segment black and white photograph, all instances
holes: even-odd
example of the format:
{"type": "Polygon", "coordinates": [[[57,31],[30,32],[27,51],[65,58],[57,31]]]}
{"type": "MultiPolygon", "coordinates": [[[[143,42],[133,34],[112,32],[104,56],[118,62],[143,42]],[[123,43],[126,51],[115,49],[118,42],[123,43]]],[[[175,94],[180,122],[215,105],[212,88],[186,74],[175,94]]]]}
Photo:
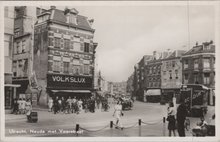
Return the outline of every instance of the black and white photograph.
{"type": "Polygon", "coordinates": [[[219,116],[219,97],[216,96],[218,89],[217,59],[219,42],[220,17],[219,12],[220,1],[101,1],[31,1],[27,2],[23,1],[7,2],[0,2],[2,19],[0,23],[1,27],[1,131],[1,141],[33,141],[38,140],[71,141],[89,140],[114,141],[124,140],[128,141],[169,140],[186,140],[190,141],[201,140],[219,141],[217,127],[219,116]]]}

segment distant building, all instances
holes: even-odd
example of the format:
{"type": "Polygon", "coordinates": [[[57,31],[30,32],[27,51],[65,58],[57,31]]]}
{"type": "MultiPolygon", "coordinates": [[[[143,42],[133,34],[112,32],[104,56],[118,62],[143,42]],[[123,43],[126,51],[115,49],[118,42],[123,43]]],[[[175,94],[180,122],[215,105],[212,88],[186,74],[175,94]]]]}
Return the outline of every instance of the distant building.
{"type": "Polygon", "coordinates": [[[12,79],[13,75],[12,68],[12,57],[13,57],[12,53],[13,49],[14,33],[14,6],[5,6],[4,9],[4,48],[4,89],[5,107],[6,109],[10,109],[13,107],[13,103],[15,97],[16,99],[17,89],[21,86],[17,84],[12,84],[12,79]]]}
{"type": "Polygon", "coordinates": [[[126,88],[127,94],[131,96],[132,98],[134,95],[134,89],[133,85],[134,81],[134,73],[130,76],[129,77],[127,81],[127,85],[126,88]]]}
{"type": "Polygon", "coordinates": [[[113,86],[113,92],[114,94],[119,96],[124,95],[126,95],[126,90],[127,82],[112,82],[113,86]]]}
{"type": "Polygon", "coordinates": [[[182,64],[180,60],[182,55],[187,51],[179,50],[175,50],[175,51],[171,53],[171,55],[166,58],[162,60],[161,71],[161,82],[162,96],[166,101],[167,102],[172,101],[173,96],[179,94],[180,88],[182,84],[182,64]]]}
{"type": "Polygon", "coordinates": [[[144,93],[144,101],[146,98],[146,101],[151,102],[159,102],[161,98],[161,68],[163,59],[167,58],[170,54],[170,52],[163,52],[159,53],[155,51],[153,53],[153,60],[148,61],[148,62],[145,68],[146,68],[145,72],[146,80],[146,91],[144,93]]]}
{"type": "MultiPolygon", "coordinates": [[[[183,78],[182,83],[185,84],[202,84],[213,90],[215,89],[215,46],[212,41],[209,42],[205,42],[200,45],[198,45],[198,44],[184,54],[183,54],[182,58],[183,78]]],[[[209,97],[210,101],[208,102],[213,102],[215,101],[211,101],[213,97],[212,95],[209,97]]]]}
{"type": "Polygon", "coordinates": [[[32,73],[33,55],[33,46],[34,40],[33,42],[34,34],[34,25],[37,20],[37,15],[46,10],[38,7],[30,6],[32,7],[22,6],[16,6],[15,9],[15,16],[14,23],[15,21],[14,28],[14,37],[13,58],[12,68],[13,72],[13,84],[20,84],[21,86],[17,91],[17,97],[22,98],[26,98],[28,97],[24,94],[33,93],[30,91],[29,85],[30,81],[29,80],[32,73]]]}

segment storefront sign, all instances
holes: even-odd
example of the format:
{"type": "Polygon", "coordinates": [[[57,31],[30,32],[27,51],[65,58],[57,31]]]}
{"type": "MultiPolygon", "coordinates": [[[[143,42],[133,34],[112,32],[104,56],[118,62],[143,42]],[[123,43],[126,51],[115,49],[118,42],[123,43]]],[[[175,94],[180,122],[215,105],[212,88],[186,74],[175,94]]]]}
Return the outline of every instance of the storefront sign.
{"type": "Polygon", "coordinates": [[[54,88],[58,87],[61,88],[67,88],[71,89],[82,88],[92,88],[92,79],[93,81],[92,77],[82,76],[78,76],[62,75],[48,74],[47,77],[47,87],[54,88]]]}

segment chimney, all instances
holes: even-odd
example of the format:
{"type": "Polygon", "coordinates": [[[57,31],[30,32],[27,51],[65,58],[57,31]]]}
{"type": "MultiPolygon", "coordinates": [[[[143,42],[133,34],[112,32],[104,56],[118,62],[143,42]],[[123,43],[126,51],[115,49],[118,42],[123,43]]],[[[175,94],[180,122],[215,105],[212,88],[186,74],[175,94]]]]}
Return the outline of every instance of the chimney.
{"type": "Polygon", "coordinates": [[[88,20],[91,27],[92,27],[94,20],[95,19],[92,19],[88,20]]]}
{"type": "Polygon", "coordinates": [[[156,60],[156,53],[158,52],[154,51],[153,52],[153,59],[156,60]]]}
{"type": "Polygon", "coordinates": [[[51,9],[56,9],[56,6],[50,6],[51,9]]]}

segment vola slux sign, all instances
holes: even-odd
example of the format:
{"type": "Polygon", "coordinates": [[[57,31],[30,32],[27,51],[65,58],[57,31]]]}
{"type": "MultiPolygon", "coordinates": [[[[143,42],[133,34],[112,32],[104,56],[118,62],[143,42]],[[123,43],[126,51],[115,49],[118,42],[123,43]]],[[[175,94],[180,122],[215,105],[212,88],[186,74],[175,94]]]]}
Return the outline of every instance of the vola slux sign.
{"type": "Polygon", "coordinates": [[[92,80],[93,80],[91,76],[77,76],[65,75],[49,74],[47,76],[47,87],[53,88],[57,87],[62,88],[72,89],[81,88],[92,88],[92,80]]]}

